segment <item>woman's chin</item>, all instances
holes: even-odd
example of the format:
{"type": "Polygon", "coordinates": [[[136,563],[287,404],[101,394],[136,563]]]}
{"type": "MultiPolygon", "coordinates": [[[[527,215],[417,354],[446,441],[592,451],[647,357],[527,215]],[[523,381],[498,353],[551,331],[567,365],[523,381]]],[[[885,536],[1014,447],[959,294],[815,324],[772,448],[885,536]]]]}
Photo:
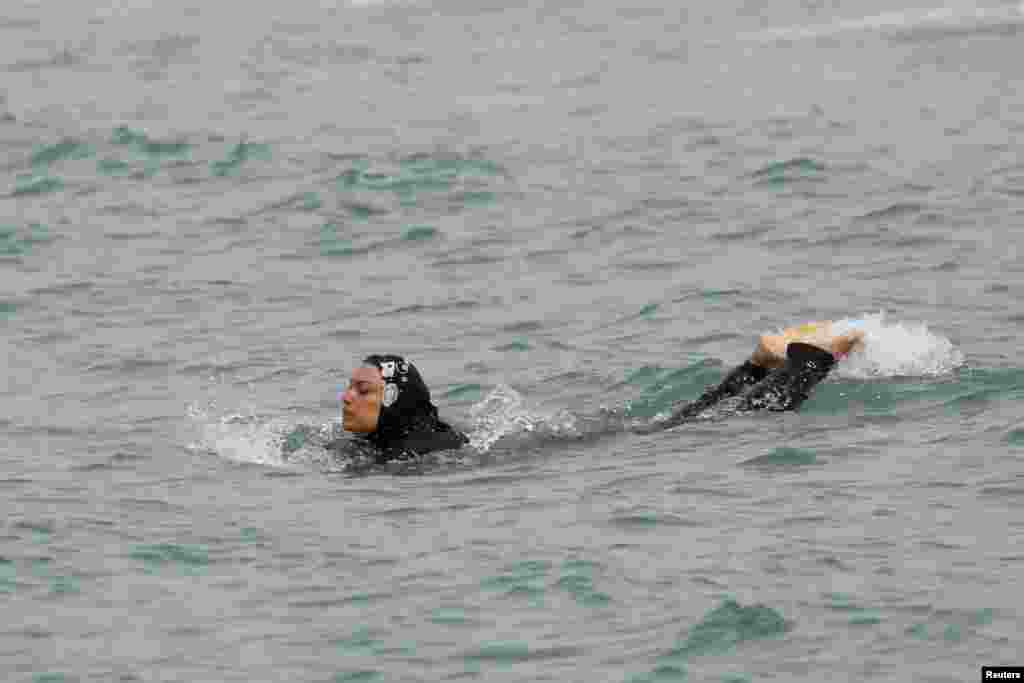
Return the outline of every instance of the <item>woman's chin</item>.
{"type": "Polygon", "coordinates": [[[345,431],[353,433],[362,434],[368,433],[374,431],[371,429],[367,429],[366,426],[348,418],[343,418],[342,426],[345,431]]]}

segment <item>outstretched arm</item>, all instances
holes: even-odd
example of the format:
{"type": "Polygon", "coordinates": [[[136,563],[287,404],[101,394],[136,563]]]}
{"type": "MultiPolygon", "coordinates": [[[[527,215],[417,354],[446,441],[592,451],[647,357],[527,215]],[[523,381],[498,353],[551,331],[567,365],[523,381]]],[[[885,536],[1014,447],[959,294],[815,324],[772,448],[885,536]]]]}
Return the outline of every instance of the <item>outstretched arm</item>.
{"type": "Polygon", "coordinates": [[[779,409],[793,409],[806,399],[809,389],[824,377],[837,359],[863,347],[864,333],[858,329],[842,335],[831,335],[831,321],[819,321],[788,328],[776,335],[762,335],[750,358],[727,375],[721,383],[705,391],[697,400],[678,407],[665,422],[636,430],[641,431],[670,428],[703,412],[723,399],[741,394],[771,375],[773,379],[762,387],[771,391],[753,391],[743,405],[745,409],[764,407],[779,409]],[[831,355],[815,354],[816,350],[824,351],[831,355]],[[797,347],[788,348],[795,343],[797,347]]]}

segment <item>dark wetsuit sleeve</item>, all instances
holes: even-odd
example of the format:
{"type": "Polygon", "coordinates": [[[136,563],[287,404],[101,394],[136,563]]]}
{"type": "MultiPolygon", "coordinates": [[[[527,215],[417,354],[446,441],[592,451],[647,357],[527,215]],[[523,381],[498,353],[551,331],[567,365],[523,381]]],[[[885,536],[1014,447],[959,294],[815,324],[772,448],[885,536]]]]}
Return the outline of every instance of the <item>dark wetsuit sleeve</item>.
{"type": "Polygon", "coordinates": [[[808,398],[811,389],[818,383],[825,378],[836,362],[832,354],[815,346],[794,341],[787,346],[787,360],[783,366],[771,372],[744,394],[742,402],[738,409],[742,411],[765,409],[776,411],[795,410],[808,398]]]}
{"type": "Polygon", "coordinates": [[[749,360],[731,371],[721,383],[707,391],[695,401],[681,406],[665,421],[633,429],[639,432],[644,433],[673,427],[699,415],[724,399],[742,395],[742,401],[736,409],[738,412],[764,409],[780,411],[794,410],[807,399],[811,389],[826,376],[836,362],[832,354],[817,347],[794,341],[787,346],[787,359],[782,367],[771,370],[753,364],[749,360]]]}
{"type": "Polygon", "coordinates": [[[438,431],[415,433],[409,435],[402,441],[402,449],[412,451],[421,454],[434,451],[460,448],[468,442],[467,438],[459,432],[451,430],[449,431],[438,431]]]}
{"type": "Polygon", "coordinates": [[[716,386],[708,389],[698,399],[675,410],[669,419],[658,424],[659,429],[672,427],[700,414],[724,399],[741,394],[745,390],[755,385],[766,377],[770,370],[754,364],[748,360],[733,370],[716,386]]]}

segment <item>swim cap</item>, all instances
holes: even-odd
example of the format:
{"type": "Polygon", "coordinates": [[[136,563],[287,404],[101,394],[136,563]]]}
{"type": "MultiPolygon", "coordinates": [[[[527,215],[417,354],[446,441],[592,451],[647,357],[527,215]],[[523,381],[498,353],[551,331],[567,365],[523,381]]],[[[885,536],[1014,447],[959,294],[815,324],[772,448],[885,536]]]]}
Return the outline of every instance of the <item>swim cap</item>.
{"type": "Polygon", "coordinates": [[[409,433],[415,429],[432,426],[437,422],[437,408],[431,403],[429,390],[418,371],[412,363],[397,355],[382,355],[374,354],[363,359],[364,364],[377,367],[381,372],[384,382],[384,392],[376,431],[369,435],[370,439],[382,446],[409,433]]]}

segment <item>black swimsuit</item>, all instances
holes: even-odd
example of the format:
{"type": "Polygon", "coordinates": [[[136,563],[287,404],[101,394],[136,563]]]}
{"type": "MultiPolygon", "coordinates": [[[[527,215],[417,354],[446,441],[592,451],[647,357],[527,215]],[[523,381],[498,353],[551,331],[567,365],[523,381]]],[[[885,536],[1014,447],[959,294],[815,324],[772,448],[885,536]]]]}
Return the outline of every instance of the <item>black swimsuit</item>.
{"type": "Polygon", "coordinates": [[[413,430],[401,437],[384,443],[375,443],[377,447],[376,459],[379,464],[393,460],[410,460],[434,451],[458,449],[467,444],[470,440],[463,434],[444,422],[438,420],[430,425],[425,425],[421,428],[413,430]]]}
{"type": "Polygon", "coordinates": [[[667,420],[651,425],[656,429],[667,429],[696,417],[724,399],[735,396],[742,397],[736,410],[741,412],[765,409],[774,411],[795,410],[808,398],[810,390],[827,375],[836,362],[832,354],[815,346],[794,342],[787,345],[787,358],[784,365],[774,370],[764,368],[747,361],[729,373],[719,385],[708,390],[696,400],[675,410],[667,420]]]}

